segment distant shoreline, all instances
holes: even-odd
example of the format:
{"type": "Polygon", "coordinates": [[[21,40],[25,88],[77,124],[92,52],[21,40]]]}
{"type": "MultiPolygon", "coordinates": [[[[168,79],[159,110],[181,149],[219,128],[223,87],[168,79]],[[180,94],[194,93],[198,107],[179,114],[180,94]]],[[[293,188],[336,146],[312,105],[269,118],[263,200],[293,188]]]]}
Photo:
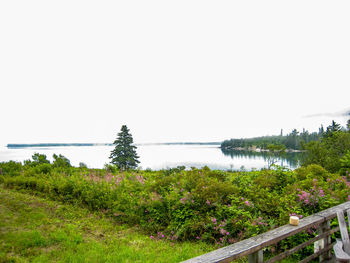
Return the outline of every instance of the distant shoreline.
{"type": "MultiPolygon", "coordinates": [[[[113,146],[113,144],[111,143],[36,143],[32,144],[7,144],[6,148],[19,148],[40,147],[65,147],[74,146],[78,147],[91,146],[113,146]]],[[[135,144],[138,145],[221,145],[221,142],[171,142],[167,143],[145,143],[135,144]]]]}
{"type": "MultiPolygon", "coordinates": [[[[229,151],[242,151],[259,152],[272,152],[268,149],[264,149],[255,147],[246,147],[248,148],[240,147],[221,147],[221,149],[229,151]]],[[[305,150],[287,149],[281,152],[291,153],[298,153],[305,152],[305,150]]],[[[273,152],[279,152],[281,151],[272,151],[273,152]]]]}
{"type": "Polygon", "coordinates": [[[100,143],[35,143],[33,144],[7,144],[7,148],[18,148],[37,147],[52,147],[69,146],[99,146],[108,145],[110,144],[100,143]]]}

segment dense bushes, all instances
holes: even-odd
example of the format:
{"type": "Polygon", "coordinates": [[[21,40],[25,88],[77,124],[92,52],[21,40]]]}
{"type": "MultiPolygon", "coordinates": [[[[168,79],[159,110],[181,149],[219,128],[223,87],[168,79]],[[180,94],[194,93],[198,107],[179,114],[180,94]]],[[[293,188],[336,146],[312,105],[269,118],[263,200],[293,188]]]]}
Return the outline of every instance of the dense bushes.
{"type": "Polygon", "coordinates": [[[305,147],[308,152],[304,161],[303,162],[304,165],[313,164],[318,164],[328,170],[332,172],[337,172],[343,168],[350,170],[350,162],[345,161],[347,157],[350,152],[350,132],[335,132],[330,136],[326,137],[319,141],[313,142],[309,144],[305,147]]]}
{"type": "Polygon", "coordinates": [[[14,163],[0,163],[3,170],[2,182],[7,187],[30,190],[46,196],[68,202],[84,205],[94,210],[99,210],[122,222],[132,224],[138,224],[154,238],[162,238],[186,240],[194,240],[199,239],[210,242],[215,242],[220,246],[253,236],[280,225],[287,224],[290,213],[304,217],[316,212],[338,204],[348,200],[350,192],[348,178],[327,172],[324,168],[317,165],[312,165],[292,171],[277,167],[272,170],[266,170],[246,172],[232,172],[214,171],[207,168],[186,171],[182,169],[174,169],[170,171],[140,171],[120,172],[108,166],[104,169],[94,169],[67,167],[59,170],[51,164],[43,163],[35,166],[21,165],[14,163]],[[6,167],[14,167],[14,172],[4,169],[6,167]]]}
{"type": "Polygon", "coordinates": [[[326,169],[331,172],[336,172],[340,171],[344,176],[346,171],[350,171],[350,130],[341,130],[338,126],[334,121],[331,126],[327,127],[327,131],[324,135],[320,140],[308,143],[304,147],[307,152],[303,161],[303,165],[316,164],[320,165],[326,169]]]}
{"type": "Polygon", "coordinates": [[[20,162],[10,161],[8,162],[4,162],[0,163],[0,175],[16,176],[20,175],[20,174],[22,170],[22,165],[20,162]]]}
{"type": "MultiPolygon", "coordinates": [[[[0,163],[0,183],[7,187],[32,191],[43,196],[88,207],[92,210],[98,210],[124,223],[138,225],[154,239],[187,240],[200,240],[216,244],[220,247],[258,234],[287,223],[290,215],[296,215],[301,218],[341,203],[350,199],[350,152],[341,147],[337,150],[331,148],[339,145],[338,138],[344,139],[345,133],[337,132],[328,134],[324,141],[310,144],[310,164],[293,171],[276,166],[271,169],[256,171],[225,172],[207,168],[186,170],[182,167],[158,171],[119,171],[114,165],[106,165],[104,169],[88,169],[85,164],[77,168],[71,166],[69,160],[63,156],[55,156],[52,165],[44,155],[37,154],[23,164],[15,162],[0,163]],[[337,160],[335,168],[327,165],[327,159],[332,165],[332,158],[337,160]],[[338,142],[333,144],[328,144],[329,149],[325,148],[324,142],[338,142]],[[336,154],[327,156],[329,150],[336,154]],[[339,171],[340,175],[329,171],[339,171]]],[[[273,249],[285,249],[317,234],[312,228],[306,231],[281,242],[273,249]]]]}

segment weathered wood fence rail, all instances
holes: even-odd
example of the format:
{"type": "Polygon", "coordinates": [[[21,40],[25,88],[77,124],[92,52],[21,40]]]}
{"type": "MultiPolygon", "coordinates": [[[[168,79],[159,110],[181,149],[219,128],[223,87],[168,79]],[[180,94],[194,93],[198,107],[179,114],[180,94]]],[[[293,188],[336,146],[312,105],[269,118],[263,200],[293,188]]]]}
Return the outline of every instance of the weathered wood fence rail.
{"type": "Polygon", "coordinates": [[[350,201],[301,219],[298,226],[286,225],[264,233],[205,254],[185,261],[182,263],[198,263],[221,262],[230,262],[248,255],[248,262],[255,262],[260,263],[264,262],[271,263],[279,261],[304,248],[314,243],[319,240],[324,240],[318,243],[322,244],[320,248],[315,250],[314,254],[313,254],[299,262],[308,262],[318,257],[320,258],[320,262],[326,262],[332,257],[331,253],[334,243],[331,243],[331,234],[335,232],[339,231],[339,226],[331,229],[330,224],[330,220],[337,217],[337,211],[344,211],[350,208],[350,201]],[[265,261],[263,258],[263,248],[276,244],[280,241],[313,227],[313,228],[317,227],[318,234],[319,235],[293,248],[283,252],[265,261]]]}

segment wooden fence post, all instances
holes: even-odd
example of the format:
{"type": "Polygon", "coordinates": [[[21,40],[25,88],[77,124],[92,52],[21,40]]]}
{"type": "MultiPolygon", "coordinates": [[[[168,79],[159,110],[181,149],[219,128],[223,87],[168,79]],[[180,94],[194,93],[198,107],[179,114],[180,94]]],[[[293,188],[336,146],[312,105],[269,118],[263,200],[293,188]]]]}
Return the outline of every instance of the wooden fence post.
{"type": "Polygon", "coordinates": [[[263,250],[260,250],[256,252],[248,255],[248,262],[251,263],[263,263],[263,250]]]}
{"type": "MultiPolygon", "coordinates": [[[[328,220],[324,222],[318,227],[318,233],[319,235],[330,230],[330,220],[328,220]]],[[[322,262],[331,259],[332,256],[331,251],[332,250],[330,250],[320,255],[319,260],[319,262],[322,262]]],[[[322,247],[318,248],[320,249],[324,248],[330,245],[331,243],[331,236],[329,235],[323,239],[322,239],[318,241],[322,241],[322,247]]]]}

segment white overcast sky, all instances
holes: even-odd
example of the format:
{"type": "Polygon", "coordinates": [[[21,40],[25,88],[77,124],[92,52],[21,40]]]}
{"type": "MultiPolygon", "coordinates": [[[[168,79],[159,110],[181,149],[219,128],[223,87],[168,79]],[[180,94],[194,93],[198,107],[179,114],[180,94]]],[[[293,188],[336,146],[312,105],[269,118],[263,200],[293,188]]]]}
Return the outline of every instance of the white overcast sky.
{"type": "Polygon", "coordinates": [[[279,134],[282,127],[286,134],[294,128],[316,131],[322,122],[326,126],[333,118],[344,126],[346,119],[333,116],[303,117],[323,113],[331,114],[348,110],[350,105],[350,1],[285,1],[281,0],[271,1],[218,1],[194,0],[90,1],[63,0],[23,1],[0,1],[0,145],[12,143],[59,142],[111,142],[124,123],[130,128],[136,142],[205,141],[220,141],[228,138],[279,134]]]}

